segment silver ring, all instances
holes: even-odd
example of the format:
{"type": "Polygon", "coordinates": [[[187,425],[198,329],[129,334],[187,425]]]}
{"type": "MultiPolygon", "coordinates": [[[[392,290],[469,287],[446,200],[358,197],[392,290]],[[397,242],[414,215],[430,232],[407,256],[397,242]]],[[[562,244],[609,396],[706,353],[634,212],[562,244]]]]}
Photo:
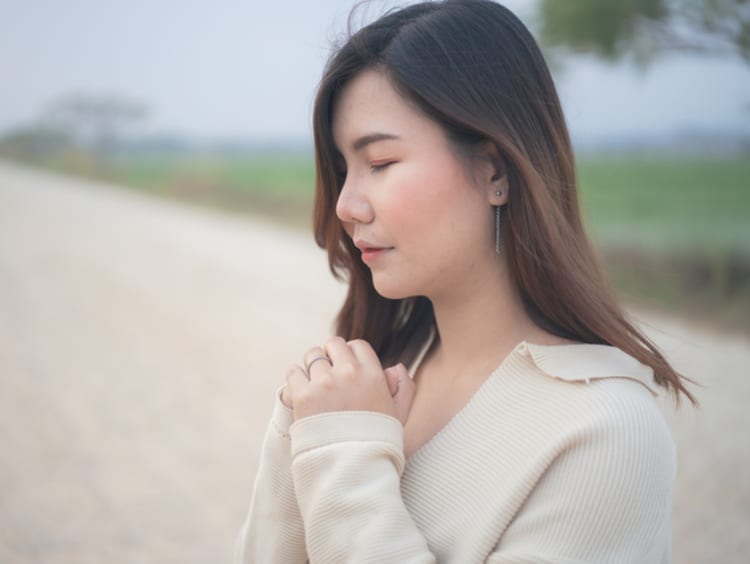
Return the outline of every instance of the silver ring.
{"type": "Polygon", "coordinates": [[[320,360],[324,360],[328,362],[330,364],[332,364],[328,356],[324,355],[319,355],[315,357],[312,360],[306,364],[306,372],[309,374],[311,366],[316,362],[320,360]]]}

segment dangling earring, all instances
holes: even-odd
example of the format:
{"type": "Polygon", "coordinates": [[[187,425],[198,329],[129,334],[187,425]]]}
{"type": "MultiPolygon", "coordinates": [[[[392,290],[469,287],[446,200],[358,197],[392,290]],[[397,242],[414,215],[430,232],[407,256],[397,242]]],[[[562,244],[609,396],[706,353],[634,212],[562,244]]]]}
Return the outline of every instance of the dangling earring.
{"type": "MultiPolygon", "coordinates": [[[[501,221],[501,206],[497,205],[495,208],[495,248],[496,254],[500,254],[500,243],[501,221]]],[[[501,196],[501,190],[496,191],[496,196],[501,196]]]]}

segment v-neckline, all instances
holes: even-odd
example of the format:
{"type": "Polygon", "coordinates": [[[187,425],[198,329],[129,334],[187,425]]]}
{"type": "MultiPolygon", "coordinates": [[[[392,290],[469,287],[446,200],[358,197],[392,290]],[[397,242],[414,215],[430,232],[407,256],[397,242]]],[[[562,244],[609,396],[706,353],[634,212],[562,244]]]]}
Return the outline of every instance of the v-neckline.
{"type": "MultiPolygon", "coordinates": [[[[494,381],[503,368],[516,353],[524,351],[529,347],[527,341],[521,341],[510,351],[468,399],[461,408],[452,415],[445,424],[436,431],[433,435],[406,458],[405,462],[407,466],[418,458],[422,456],[423,451],[433,443],[451,427],[454,425],[456,420],[461,417],[482,394],[485,389],[489,386],[490,382],[494,381]]],[[[410,378],[413,378],[431,347],[434,341],[435,335],[433,330],[433,332],[410,369],[409,374],[410,378]]]]}
{"type": "MultiPolygon", "coordinates": [[[[651,368],[641,363],[614,346],[586,343],[574,343],[551,345],[536,344],[523,340],[514,347],[488,376],[457,412],[425,442],[416,449],[406,460],[407,465],[413,465],[425,456],[425,451],[430,449],[448,431],[457,424],[458,419],[463,419],[477,401],[484,395],[486,391],[520,354],[528,356],[530,361],[543,373],[554,379],[571,382],[584,382],[588,383],[592,380],[611,378],[624,378],[640,383],[654,396],[658,395],[658,391],[651,368]],[[585,362],[578,357],[572,363],[571,349],[577,349],[578,353],[585,348],[587,353],[585,362]]],[[[435,339],[434,330],[409,371],[410,378],[415,375],[435,339]]]]}

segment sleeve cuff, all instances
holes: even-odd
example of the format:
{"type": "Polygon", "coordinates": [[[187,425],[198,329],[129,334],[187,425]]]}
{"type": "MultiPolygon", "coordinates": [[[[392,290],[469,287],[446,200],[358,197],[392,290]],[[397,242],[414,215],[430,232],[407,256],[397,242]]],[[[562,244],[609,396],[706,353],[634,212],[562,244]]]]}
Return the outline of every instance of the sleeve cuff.
{"type": "Polygon", "coordinates": [[[289,432],[291,426],[294,421],[293,415],[293,411],[284,404],[281,399],[281,395],[283,390],[283,386],[276,391],[276,399],[272,413],[271,419],[271,423],[275,431],[277,431],[283,438],[288,439],[290,438],[289,432]]]}
{"type": "Polygon", "coordinates": [[[289,431],[292,442],[291,452],[292,458],[306,451],[331,444],[351,441],[387,443],[403,456],[403,428],[399,420],[394,417],[381,413],[365,411],[344,411],[340,412],[329,412],[303,418],[293,423],[289,431]]]}

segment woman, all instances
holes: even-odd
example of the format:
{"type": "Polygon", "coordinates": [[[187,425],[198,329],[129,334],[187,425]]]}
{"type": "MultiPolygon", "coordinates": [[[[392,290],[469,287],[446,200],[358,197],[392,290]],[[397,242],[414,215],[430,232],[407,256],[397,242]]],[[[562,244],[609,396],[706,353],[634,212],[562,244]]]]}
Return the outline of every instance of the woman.
{"type": "Polygon", "coordinates": [[[315,232],[317,243],[328,251],[332,272],[348,280],[349,292],[337,321],[337,337],[309,351],[288,373],[268,430],[248,516],[238,547],[238,563],[361,563],[669,562],[671,501],[676,457],[670,433],[652,397],[661,388],[692,398],[680,378],[651,343],[624,316],[608,291],[581,224],[570,141],[555,89],[539,49],[520,21],[502,6],[485,0],[451,0],[414,5],[388,14],[357,32],[331,57],[313,108],[316,164],[315,232]]]}

